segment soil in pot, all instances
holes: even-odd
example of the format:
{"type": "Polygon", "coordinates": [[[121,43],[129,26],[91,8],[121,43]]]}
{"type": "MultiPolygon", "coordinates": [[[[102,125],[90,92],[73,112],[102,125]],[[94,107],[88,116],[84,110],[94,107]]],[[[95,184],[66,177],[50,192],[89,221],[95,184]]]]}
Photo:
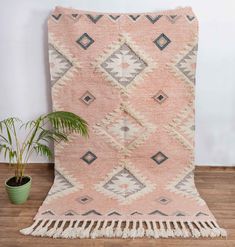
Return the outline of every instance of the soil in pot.
{"type": "Polygon", "coordinates": [[[20,182],[16,182],[16,178],[14,177],[10,178],[7,182],[7,185],[10,186],[14,187],[23,185],[29,182],[30,180],[30,178],[28,177],[23,177],[21,183],[20,182]]]}

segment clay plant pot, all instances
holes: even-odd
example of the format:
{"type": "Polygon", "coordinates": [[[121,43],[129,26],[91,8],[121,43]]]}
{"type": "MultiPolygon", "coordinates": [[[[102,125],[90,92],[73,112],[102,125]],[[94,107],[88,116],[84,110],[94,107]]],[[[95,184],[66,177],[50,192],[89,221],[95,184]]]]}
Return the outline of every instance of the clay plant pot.
{"type": "Polygon", "coordinates": [[[15,178],[16,177],[12,177],[6,180],[5,183],[5,188],[9,198],[10,202],[14,204],[22,204],[27,201],[30,192],[32,180],[33,179],[29,176],[25,176],[22,181],[22,184],[20,185],[14,184],[15,178]]]}

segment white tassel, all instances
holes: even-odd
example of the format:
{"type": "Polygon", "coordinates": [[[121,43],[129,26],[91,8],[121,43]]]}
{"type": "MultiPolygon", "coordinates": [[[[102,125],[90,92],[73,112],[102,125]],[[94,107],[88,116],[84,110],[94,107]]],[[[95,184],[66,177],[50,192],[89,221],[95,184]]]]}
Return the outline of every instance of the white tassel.
{"type": "Polygon", "coordinates": [[[87,223],[87,220],[83,221],[83,222],[81,226],[77,228],[76,235],[77,237],[81,238],[82,235],[87,223]]]}
{"type": "Polygon", "coordinates": [[[190,221],[187,221],[187,223],[192,233],[192,236],[197,238],[200,237],[201,234],[200,233],[192,224],[190,221]]]}
{"type": "Polygon", "coordinates": [[[216,228],[220,230],[220,235],[223,237],[227,237],[227,233],[225,229],[219,227],[219,226],[216,221],[213,221],[213,225],[214,224],[216,228]]]}
{"type": "Polygon", "coordinates": [[[201,225],[203,226],[203,230],[205,235],[205,237],[209,237],[210,235],[210,231],[208,227],[205,223],[206,222],[200,221],[201,225]]]}
{"type": "Polygon", "coordinates": [[[100,230],[99,229],[102,222],[101,220],[98,220],[96,225],[92,232],[91,233],[91,238],[93,238],[93,239],[100,236],[100,230]]]}
{"type": "Polygon", "coordinates": [[[201,227],[203,226],[198,222],[196,221],[194,222],[199,230],[202,237],[207,237],[207,234],[204,228],[205,227],[201,227]]]}
{"type": "Polygon", "coordinates": [[[167,228],[166,233],[167,237],[174,237],[174,235],[175,237],[174,232],[171,228],[171,226],[169,221],[166,221],[166,224],[167,228]]]}
{"type": "Polygon", "coordinates": [[[119,220],[116,228],[114,233],[116,237],[121,237],[122,235],[122,222],[123,221],[119,220]]]}
{"type": "Polygon", "coordinates": [[[45,233],[46,236],[51,237],[54,235],[57,229],[58,225],[60,221],[61,220],[57,220],[52,228],[45,233]]]}
{"type": "Polygon", "coordinates": [[[90,232],[93,226],[94,222],[94,220],[91,220],[90,224],[83,230],[83,231],[82,233],[81,231],[80,238],[89,238],[90,236],[90,232]]]}
{"type": "Polygon", "coordinates": [[[106,227],[105,231],[105,235],[106,237],[110,237],[110,238],[114,236],[114,230],[115,220],[113,220],[110,225],[111,226],[106,227]]]}
{"type": "Polygon", "coordinates": [[[140,219],[139,221],[139,226],[137,230],[137,237],[143,237],[145,234],[145,230],[143,226],[143,223],[140,219]]]}
{"type": "Polygon", "coordinates": [[[122,238],[128,238],[130,233],[129,224],[130,223],[129,220],[126,220],[126,225],[123,231],[122,238]]]}
{"type": "Polygon", "coordinates": [[[107,226],[108,222],[109,221],[105,220],[100,230],[100,237],[106,236],[105,235],[105,230],[107,226]]]}
{"type": "Polygon", "coordinates": [[[44,229],[45,228],[43,228],[45,224],[46,226],[47,220],[48,219],[43,219],[42,221],[35,229],[31,234],[31,235],[36,236],[40,236],[41,232],[43,233],[44,229]]]}
{"type": "Polygon", "coordinates": [[[77,238],[79,235],[79,228],[80,230],[79,224],[82,222],[80,221],[76,221],[75,225],[74,226],[74,231],[73,232],[74,238],[77,238]]]}
{"type": "Polygon", "coordinates": [[[20,230],[20,234],[21,233],[25,235],[30,235],[34,230],[34,229],[38,224],[41,220],[37,219],[38,220],[35,220],[33,224],[31,226],[20,230]]]}
{"type": "Polygon", "coordinates": [[[135,238],[137,233],[137,229],[136,228],[137,224],[136,220],[133,220],[132,230],[131,228],[129,235],[131,238],[135,238]]]}
{"type": "Polygon", "coordinates": [[[61,234],[61,236],[59,237],[66,238],[70,238],[72,230],[73,229],[72,226],[74,222],[74,220],[71,220],[69,223],[68,227],[65,229],[64,230],[61,234]]]}
{"type": "Polygon", "coordinates": [[[153,237],[154,236],[154,232],[152,228],[151,221],[145,221],[147,226],[146,233],[145,233],[147,237],[153,237]]]}
{"type": "Polygon", "coordinates": [[[162,221],[159,221],[160,228],[160,232],[159,232],[161,237],[166,238],[167,237],[166,233],[165,228],[162,221]]]}
{"type": "Polygon", "coordinates": [[[186,228],[184,222],[182,221],[180,221],[180,224],[182,228],[183,237],[185,238],[190,237],[190,234],[186,228]]]}
{"type": "Polygon", "coordinates": [[[65,220],[61,222],[63,223],[59,226],[59,229],[58,227],[55,233],[54,232],[53,238],[59,238],[60,237],[62,232],[63,232],[65,223],[66,223],[66,220],[65,220]]]}
{"type": "Polygon", "coordinates": [[[159,238],[160,236],[159,229],[157,227],[157,222],[152,221],[154,222],[152,222],[154,231],[154,236],[152,237],[156,238],[159,238]]]}
{"type": "Polygon", "coordinates": [[[180,237],[183,236],[183,232],[182,231],[179,227],[176,221],[173,221],[173,224],[175,229],[174,230],[174,234],[176,237],[180,237]]]}

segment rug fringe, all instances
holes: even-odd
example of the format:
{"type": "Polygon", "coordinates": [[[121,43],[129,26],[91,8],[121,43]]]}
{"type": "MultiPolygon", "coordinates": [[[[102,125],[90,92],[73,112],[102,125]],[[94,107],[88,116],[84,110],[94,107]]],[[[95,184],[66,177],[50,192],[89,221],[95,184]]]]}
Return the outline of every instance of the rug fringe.
{"type": "Polygon", "coordinates": [[[103,237],[110,238],[118,237],[123,238],[138,238],[145,237],[160,238],[183,237],[183,238],[192,237],[196,238],[203,237],[226,237],[227,235],[225,229],[219,227],[215,221],[163,221],[141,220],[85,220],[81,221],[75,220],[67,220],[37,219],[30,227],[20,230],[21,233],[25,235],[29,235],[45,237],[62,238],[99,238],[103,237]]]}

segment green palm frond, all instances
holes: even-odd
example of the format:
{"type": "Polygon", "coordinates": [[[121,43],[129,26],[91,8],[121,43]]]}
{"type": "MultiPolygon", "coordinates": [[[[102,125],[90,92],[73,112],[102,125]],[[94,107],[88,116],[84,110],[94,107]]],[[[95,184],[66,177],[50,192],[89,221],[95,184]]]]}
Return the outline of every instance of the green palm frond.
{"type": "Polygon", "coordinates": [[[45,156],[49,158],[53,157],[52,156],[52,152],[48,146],[40,143],[36,143],[34,147],[34,149],[38,155],[39,153],[40,155],[45,156]]]}
{"type": "Polygon", "coordinates": [[[44,118],[49,121],[53,128],[57,130],[60,130],[60,132],[69,133],[73,133],[71,132],[78,133],[83,136],[86,137],[88,136],[88,123],[80,117],[73,113],[69,112],[61,111],[56,111],[58,112],[53,112],[46,115],[44,118]]]}

